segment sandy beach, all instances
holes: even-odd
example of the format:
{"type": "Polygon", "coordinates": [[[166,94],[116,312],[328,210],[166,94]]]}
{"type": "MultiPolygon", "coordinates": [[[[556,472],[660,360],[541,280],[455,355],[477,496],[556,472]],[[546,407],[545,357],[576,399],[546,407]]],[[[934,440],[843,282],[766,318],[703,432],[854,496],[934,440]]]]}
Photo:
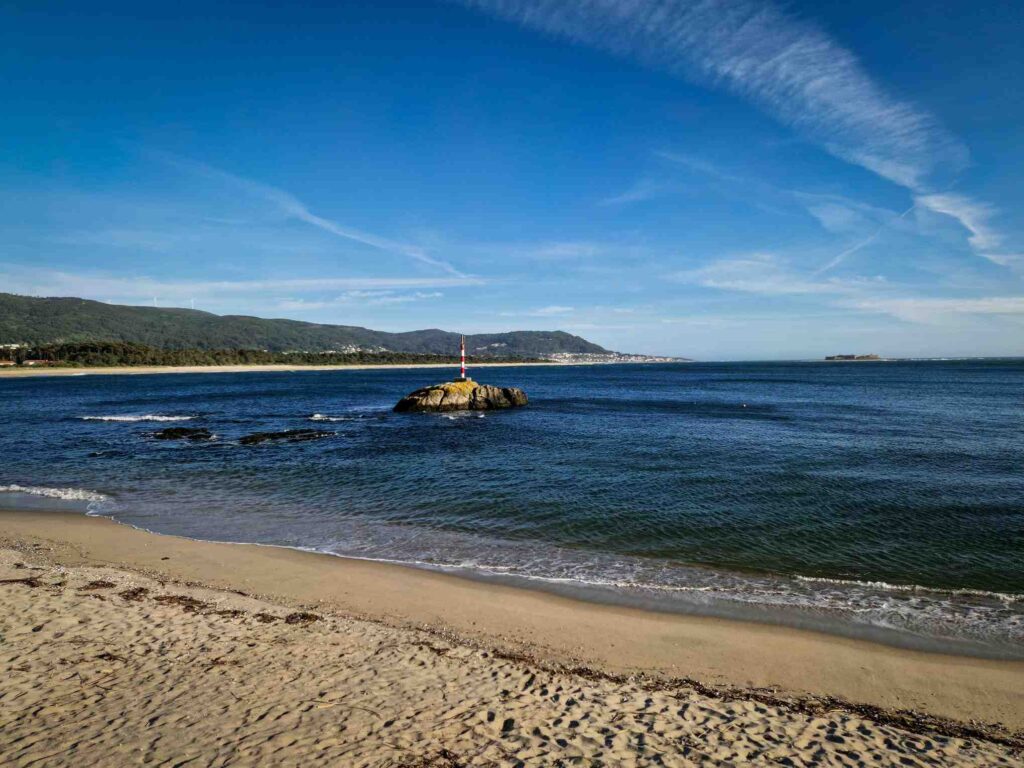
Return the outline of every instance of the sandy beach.
{"type": "Polygon", "coordinates": [[[48,512],[0,512],[0,582],[2,655],[0,763],[7,765],[364,765],[369,766],[576,765],[1024,765],[1024,664],[917,652],[778,627],[609,607],[397,566],[270,547],[202,542],[148,533],[99,518],[48,512]]]}
{"type": "MultiPolygon", "coordinates": [[[[137,366],[80,368],[70,367],[0,367],[0,378],[14,378],[48,376],[175,374],[192,373],[296,372],[305,371],[400,369],[457,369],[457,363],[430,363],[432,364],[360,365],[239,365],[199,366],[137,366]]],[[[581,362],[510,362],[506,363],[473,363],[472,369],[528,366],[533,367],[544,367],[578,365],[597,365],[601,363],[581,362]]]]}

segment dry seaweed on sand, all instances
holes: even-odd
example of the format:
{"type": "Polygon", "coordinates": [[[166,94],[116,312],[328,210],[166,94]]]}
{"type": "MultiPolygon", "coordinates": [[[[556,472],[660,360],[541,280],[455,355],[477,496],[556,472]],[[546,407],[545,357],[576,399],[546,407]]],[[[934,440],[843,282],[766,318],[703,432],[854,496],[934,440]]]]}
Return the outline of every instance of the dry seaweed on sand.
{"type": "Polygon", "coordinates": [[[21,584],[33,588],[42,586],[42,582],[38,578],[33,576],[34,577],[30,577],[11,579],[6,579],[0,580],[0,584],[21,584]]]}
{"type": "Polygon", "coordinates": [[[396,764],[396,768],[465,768],[469,764],[462,761],[459,757],[449,750],[442,749],[434,753],[405,759],[396,764]]]}
{"type": "Polygon", "coordinates": [[[139,586],[141,587],[133,587],[119,593],[119,596],[128,601],[140,601],[151,591],[147,588],[139,586]]]}
{"type": "Polygon", "coordinates": [[[319,615],[307,612],[294,612],[285,616],[284,620],[286,624],[295,625],[306,626],[323,619],[319,615]]]}
{"type": "Polygon", "coordinates": [[[104,580],[93,580],[79,588],[79,591],[87,591],[112,588],[116,586],[116,584],[112,582],[104,580]]]}
{"type": "Polygon", "coordinates": [[[162,595],[153,598],[155,602],[170,605],[177,605],[181,607],[187,612],[197,612],[209,606],[209,603],[197,599],[186,595],[162,595]]]}
{"type": "Polygon", "coordinates": [[[489,653],[495,658],[514,662],[530,664],[546,671],[571,675],[593,681],[603,680],[618,683],[633,682],[648,691],[678,691],[677,696],[682,697],[687,690],[712,699],[753,701],[795,713],[820,717],[831,711],[840,711],[856,715],[879,725],[892,726],[912,733],[937,735],[968,740],[976,739],[1008,747],[1016,754],[1024,753],[1024,731],[1010,731],[999,723],[963,722],[908,709],[889,709],[875,705],[852,702],[830,696],[780,696],[767,689],[723,687],[711,686],[691,678],[646,678],[605,672],[582,665],[546,664],[525,653],[492,648],[489,653]]]}

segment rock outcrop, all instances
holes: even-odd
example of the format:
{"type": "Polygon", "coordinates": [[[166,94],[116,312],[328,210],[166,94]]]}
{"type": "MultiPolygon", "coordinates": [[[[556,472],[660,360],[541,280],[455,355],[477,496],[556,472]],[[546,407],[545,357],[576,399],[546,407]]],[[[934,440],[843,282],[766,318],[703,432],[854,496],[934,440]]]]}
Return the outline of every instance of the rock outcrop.
{"type": "Polygon", "coordinates": [[[528,401],[527,395],[520,389],[479,384],[468,379],[439,384],[417,390],[404,397],[392,410],[399,412],[442,412],[462,410],[487,410],[507,408],[526,405],[528,401]]]}
{"type": "Polygon", "coordinates": [[[200,428],[173,427],[154,432],[153,438],[161,440],[176,440],[181,439],[193,441],[205,440],[209,440],[213,439],[213,435],[208,428],[200,428]]]}
{"type": "Polygon", "coordinates": [[[263,442],[270,441],[300,442],[319,439],[326,437],[333,436],[334,432],[309,429],[296,429],[279,432],[260,432],[244,436],[239,439],[239,443],[243,445],[255,445],[263,442]]]}

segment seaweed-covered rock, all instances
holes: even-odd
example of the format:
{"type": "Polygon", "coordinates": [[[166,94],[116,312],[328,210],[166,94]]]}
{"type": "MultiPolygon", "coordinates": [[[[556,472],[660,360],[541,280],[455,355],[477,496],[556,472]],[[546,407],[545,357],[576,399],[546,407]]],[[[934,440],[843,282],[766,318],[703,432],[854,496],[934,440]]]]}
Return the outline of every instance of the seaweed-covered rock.
{"type": "Polygon", "coordinates": [[[404,397],[392,410],[399,412],[441,412],[461,410],[486,410],[507,408],[526,405],[529,401],[522,389],[479,384],[468,379],[439,384],[417,390],[404,397]]]}
{"type": "Polygon", "coordinates": [[[238,441],[244,445],[253,445],[268,441],[275,441],[298,442],[318,439],[334,435],[334,432],[311,429],[296,429],[278,432],[261,432],[244,436],[238,441]]]}
{"type": "Polygon", "coordinates": [[[211,440],[213,436],[209,429],[203,428],[174,427],[164,429],[154,433],[153,438],[161,440],[175,440],[182,439],[194,441],[205,440],[211,440]]]}

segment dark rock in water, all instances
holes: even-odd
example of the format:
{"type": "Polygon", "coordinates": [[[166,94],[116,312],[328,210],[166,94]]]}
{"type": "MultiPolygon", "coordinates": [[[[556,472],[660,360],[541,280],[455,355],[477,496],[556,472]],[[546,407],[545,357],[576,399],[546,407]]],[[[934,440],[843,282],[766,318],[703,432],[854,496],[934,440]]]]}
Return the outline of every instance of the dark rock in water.
{"type": "Polygon", "coordinates": [[[153,438],[161,440],[172,440],[183,439],[192,441],[205,440],[209,440],[213,438],[213,434],[208,429],[204,428],[173,427],[164,429],[154,433],[153,438]]]}
{"type": "Polygon", "coordinates": [[[441,412],[461,410],[486,410],[506,408],[526,405],[529,401],[526,395],[521,389],[508,387],[504,388],[488,385],[482,385],[467,379],[463,381],[448,382],[416,390],[405,397],[392,409],[397,412],[441,412]]]}
{"type": "Polygon", "coordinates": [[[253,445],[268,441],[272,441],[279,440],[289,442],[298,442],[318,439],[334,435],[334,432],[316,430],[314,429],[297,429],[278,432],[263,432],[250,434],[242,437],[239,442],[244,445],[253,445]]]}

